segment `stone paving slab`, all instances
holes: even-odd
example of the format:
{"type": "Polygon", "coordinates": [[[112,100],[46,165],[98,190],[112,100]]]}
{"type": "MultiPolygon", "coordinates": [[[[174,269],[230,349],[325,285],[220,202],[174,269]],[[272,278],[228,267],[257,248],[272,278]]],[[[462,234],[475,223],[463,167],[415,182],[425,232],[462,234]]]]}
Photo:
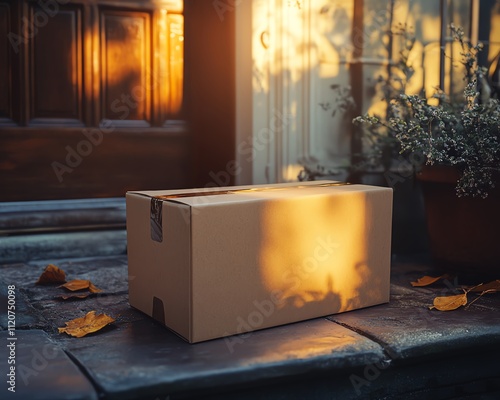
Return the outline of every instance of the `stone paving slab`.
{"type": "MultiPolygon", "coordinates": [[[[262,388],[257,386],[243,390],[215,394],[201,397],[204,400],[249,400],[258,399],[303,400],[325,399],[356,400],[372,400],[376,399],[391,400],[453,399],[458,400],[498,400],[500,396],[500,384],[497,369],[497,359],[492,363],[494,356],[490,355],[488,359],[482,354],[467,362],[461,355],[451,359],[436,359],[431,363],[412,364],[397,368],[393,363],[369,364],[353,371],[346,371],[346,375],[329,373],[309,375],[303,380],[294,378],[262,388]]],[[[169,400],[178,399],[174,396],[169,396],[169,400]]],[[[166,398],[160,396],[157,400],[166,398]]]]}
{"type": "MultiPolygon", "coordinates": [[[[457,310],[445,312],[430,310],[434,297],[454,295],[463,293],[459,277],[447,279],[427,287],[411,287],[411,282],[426,274],[436,275],[436,271],[426,270],[421,266],[408,264],[391,279],[391,303],[375,307],[327,317],[331,320],[365,335],[382,344],[393,360],[412,359],[416,357],[428,357],[442,353],[464,351],[483,346],[500,350],[500,300],[498,295],[486,295],[468,307],[462,307],[457,310]]],[[[469,294],[471,302],[477,295],[469,294]]]]}
{"type": "MultiPolygon", "coordinates": [[[[268,398],[272,399],[379,398],[493,398],[500,393],[500,372],[495,355],[500,347],[499,295],[486,296],[468,308],[446,313],[427,310],[435,295],[455,294],[461,282],[453,280],[426,288],[412,288],[409,282],[434,271],[420,262],[396,263],[393,269],[390,304],[254,332],[250,334],[191,345],[128,305],[127,256],[107,257],[34,261],[0,266],[2,281],[0,291],[2,329],[6,329],[5,318],[6,285],[14,283],[17,287],[19,334],[26,335],[23,343],[40,347],[45,342],[56,344],[70,367],[57,369],[62,374],[53,389],[47,389],[44,381],[32,385],[47,391],[52,400],[72,398],[74,390],[65,387],[66,380],[92,381],[92,390],[76,391],[76,398],[95,398],[96,392],[101,399],[133,399],[172,400],[177,398],[240,399],[268,398]],[[49,261],[66,270],[68,279],[89,279],[104,292],[84,300],[64,301],[57,297],[65,291],[55,285],[39,287],[33,284],[49,261]],[[100,331],[82,338],[73,338],[56,330],[66,321],[82,316],[90,310],[106,313],[117,319],[114,323],[100,331]]],[[[0,359],[3,369],[7,364],[0,359]]]]}
{"type": "Polygon", "coordinates": [[[254,332],[248,336],[214,340],[191,345],[155,322],[143,321],[117,325],[116,329],[81,340],[66,341],[65,346],[86,369],[107,396],[114,399],[130,399],[191,393],[196,391],[206,393],[228,385],[264,385],[269,381],[280,378],[293,379],[298,376],[329,371],[333,374],[380,361],[385,357],[379,345],[352,331],[324,319],[320,319],[254,332]]]}
{"type": "Polygon", "coordinates": [[[98,400],[98,395],[92,384],[63,350],[60,346],[51,341],[46,333],[40,330],[16,330],[14,336],[8,335],[8,331],[0,332],[0,375],[2,376],[1,399],[57,400],[61,399],[84,400],[98,400]],[[10,366],[15,367],[14,393],[7,389],[10,385],[5,380],[8,373],[12,374],[10,366]],[[15,363],[7,364],[7,358],[12,356],[15,363]],[[14,347],[7,348],[6,343],[15,343],[14,347]],[[14,352],[10,353],[12,348],[14,352]]]}
{"type": "Polygon", "coordinates": [[[97,234],[93,231],[85,232],[59,233],[46,233],[17,236],[12,236],[0,237],[0,261],[2,264],[54,258],[52,259],[58,259],[62,257],[85,257],[108,256],[120,254],[126,254],[126,231],[122,229],[108,231],[102,231],[97,234]]]}
{"type": "Polygon", "coordinates": [[[126,256],[117,256],[109,258],[91,258],[36,261],[28,263],[8,264],[0,266],[0,271],[6,283],[11,282],[17,283],[29,297],[31,302],[36,302],[42,300],[47,300],[56,298],[62,294],[70,294],[66,289],[59,288],[60,284],[46,285],[36,285],[35,283],[46,267],[49,263],[53,263],[66,272],[66,281],[77,279],[85,279],[89,280],[106,294],[128,294],[128,281],[126,256]]]}
{"type": "Polygon", "coordinates": [[[17,281],[10,278],[9,281],[0,280],[0,330],[4,330],[8,328],[8,314],[7,310],[8,304],[8,286],[13,285],[15,286],[15,292],[14,297],[15,305],[15,323],[17,328],[22,328],[27,329],[31,328],[42,327],[44,323],[41,317],[33,308],[28,300],[25,292],[19,286],[12,283],[17,281]]]}

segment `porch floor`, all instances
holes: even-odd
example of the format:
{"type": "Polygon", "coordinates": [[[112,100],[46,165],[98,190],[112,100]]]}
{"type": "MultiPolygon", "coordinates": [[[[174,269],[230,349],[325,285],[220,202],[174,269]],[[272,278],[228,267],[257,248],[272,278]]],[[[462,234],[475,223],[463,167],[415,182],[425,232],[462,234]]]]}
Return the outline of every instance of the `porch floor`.
{"type": "Polygon", "coordinates": [[[374,307],[259,331],[247,335],[190,345],[128,304],[127,260],[125,255],[43,260],[0,265],[0,334],[3,344],[0,351],[0,373],[3,378],[1,399],[166,399],[189,398],[216,399],[322,399],[402,398],[409,399],[435,398],[490,399],[500,398],[500,372],[498,357],[500,346],[500,294],[485,295],[469,307],[447,312],[429,311],[434,296],[455,294],[458,285],[468,283],[460,278],[422,288],[413,288],[409,283],[424,275],[436,273],[427,262],[411,260],[393,260],[390,303],[374,307]],[[36,286],[34,282],[49,262],[65,270],[69,279],[88,279],[104,290],[102,294],[76,301],[57,299],[62,291],[55,286],[36,286]],[[91,309],[116,317],[116,322],[100,331],[82,338],[75,338],[57,332],[66,321],[82,316],[91,309]],[[7,285],[16,285],[16,307],[15,354],[16,378],[15,395],[9,392],[5,379],[8,372],[8,345],[13,338],[7,329],[7,285]]]}

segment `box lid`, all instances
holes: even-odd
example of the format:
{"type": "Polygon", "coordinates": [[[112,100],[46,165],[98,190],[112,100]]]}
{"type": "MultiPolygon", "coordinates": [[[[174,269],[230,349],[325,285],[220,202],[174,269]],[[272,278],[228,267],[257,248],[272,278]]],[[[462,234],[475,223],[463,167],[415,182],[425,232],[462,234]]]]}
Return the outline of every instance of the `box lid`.
{"type": "Polygon", "coordinates": [[[363,185],[352,185],[344,182],[323,180],[320,181],[284,183],[268,185],[238,186],[197,189],[173,190],[147,191],[138,191],[128,192],[128,194],[135,194],[150,197],[162,201],[172,201],[185,204],[194,207],[203,207],[218,204],[224,204],[238,202],[266,200],[285,196],[288,198],[319,195],[329,195],[331,190],[335,190],[338,195],[342,192],[361,191],[384,190],[390,190],[392,189],[373,186],[363,185]]]}

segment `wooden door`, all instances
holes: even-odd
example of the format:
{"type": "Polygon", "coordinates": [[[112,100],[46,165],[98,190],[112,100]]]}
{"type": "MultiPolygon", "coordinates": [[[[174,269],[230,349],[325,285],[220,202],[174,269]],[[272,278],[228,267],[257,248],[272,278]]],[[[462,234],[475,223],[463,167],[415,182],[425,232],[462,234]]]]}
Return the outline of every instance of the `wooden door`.
{"type": "Polygon", "coordinates": [[[190,184],[190,136],[184,120],[184,20],[182,0],[111,1],[59,0],[33,1],[0,0],[0,201],[124,196],[125,190],[185,187],[190,184]]]}

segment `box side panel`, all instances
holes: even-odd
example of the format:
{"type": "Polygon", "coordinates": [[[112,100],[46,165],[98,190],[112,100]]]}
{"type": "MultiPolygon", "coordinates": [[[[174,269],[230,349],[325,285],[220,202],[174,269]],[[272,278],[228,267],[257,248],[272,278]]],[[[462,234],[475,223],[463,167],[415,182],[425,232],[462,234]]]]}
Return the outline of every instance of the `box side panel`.
{"type": "MultiPolygon", "coordinates": [[[[263,211],[264,202],[245,202],[228,205],[217,204],[193,210],[192,235],[192,291],[193,341],[197,342],[236,333],[238,322],[241,316],[245,317],[250,313],[253,300],[269,297],[267,291],[262,283],[259,267],[259,254],[261,225],[260,216],[263,211]]],[[[242,332],[247,331],[243,327],[242,332]]]]}
{"type": "Polygon", "coordinates": [[[193,213],[192,235],[193,301],[193,341],[199,341],[303,320],[387,302],[389,297],[390,250],[392,211],[392,191],[388,189],[375,190],[371,187],[364,190],[329,191],[323,196],[285,198],[263,201],[206,206],[193,213]]]}
{"type": "Polygon", "coordinates": [[[160,202],[161,210],[161,235],[152,232],[151,205],[151,198],[139,194],[127,193],[127,243],[129,278],[129,299],[130,305],[163,323],[183,337],[189,338],[190,332],[190,292],[189,288],[190,264],[190,211],[188,206],[179,204],[160,202]]]}
{"type": "Polygon", "coordinates": [[[391,241],[392,233],[393,193],[392,189],[386,188],[378,190],[373,190],[367,193],[366,210],[366,221],[365,240],[367,249],[366,262],[364,267],[360,268],[360,273],[363,278],[358,291],[358,296],[352,305],[352,309],[389,302],[390,292],[391,241]]]}
{"type": "Polygon", "coordinates": [[[151,300],[147,294],[150,287],[150,283],[154,278],[157,273],[153,265],[149,263],[150,268],[145,268],[146,263],[150,260],[143,260],[144,247],[149,246],[150,234],[150,222],[149,218],[150,206],[150,198],[136,194],[127,193],[126,200],[127,249],[128,263],[129,297],[129,303],[134,307],[150,315],[152,305],[151,300]]]}
{"type": "Polygon", "coordinates": [[[165,313],[165,324],[177,333],[190,341],[191,335],[191,207],[181,204],[169,202],[163,202],[164,217],[163,224],[165,253],[161,255],[165,266],[159,277],[163,302],[165,313]]]}

